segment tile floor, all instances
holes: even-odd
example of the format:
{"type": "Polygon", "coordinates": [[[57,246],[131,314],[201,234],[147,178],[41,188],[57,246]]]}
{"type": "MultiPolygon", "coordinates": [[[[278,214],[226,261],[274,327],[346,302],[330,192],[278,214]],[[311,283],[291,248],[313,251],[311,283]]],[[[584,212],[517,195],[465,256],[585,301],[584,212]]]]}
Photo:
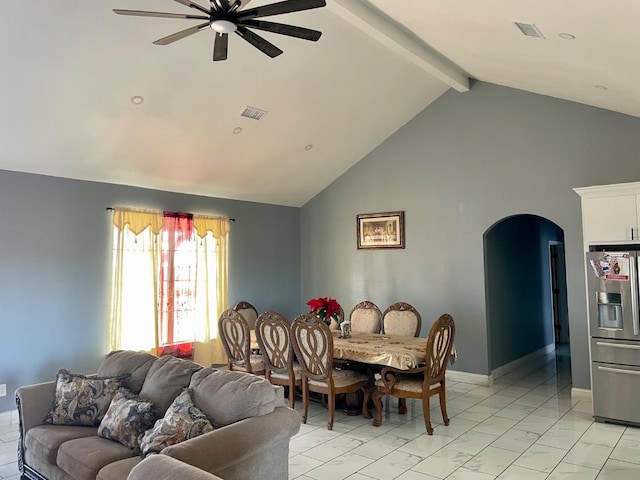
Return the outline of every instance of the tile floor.
{"type": "Polygon", "coordinates": [[[19,480],[19,476],[17,464],[18,426],[17,410],[12,412],[4,412],[0,413],[0,479],[4,479],[19,480]]]}
{"type": "MultiPolygon", "coordinates": [[[[385,412],[382,426],[377,428],[361,417],[348,417],[337,412],[333,431],[326,430],[327,412],[317,402],[311,405],[308,423],[302,426],[299,434],[291,440],[289,465],[290,479],[305,480],[369,480],[373,479],[424,480],[444,479],[453,480],[543,480],[573,479],[586,480],[635,480],[640,478],[640,429],[592,422],[590,402],[571,400],[570,364],[566,356],[551,354],[497,380],[492,388],[450,381],[447,390],[450,427],[437,423],[441,418],[436,398],[432,399],[432,419],[435,431],[433,436],[427,436],[419,403],[408,400],[408,415],[397,415],[396,400],[385,412]]],[[[15,412],[0,413],[0,479],[18,480],[16,453],[18,436],[15,412]]]]}
{"type": "Polygon", "coordinates": [[[449,427],[443,426],[436,396],[431,399],[434,436],[427,436],[420,403],[409,400],[408,415],[398,415],[396,399],[385,411],[382,426],[377,428],[361,417],[348,417],[337,413],[333,431],[326,430],[327,411],[316,403],[311,405],[308,422],[290,443],[289,478],[300,480],[369,480],[373,479],[424,480],[486,480],[495,479],[516,480],[569,479],[592,480],[635,480],[640,478],[640,429],[592,422],[590,402],[571,400],[570,362],[567,356],[552,353],[522,368],[498,379],[492,387],[450,382],[447,387],[447,408],[451,421],[449,427]]]}

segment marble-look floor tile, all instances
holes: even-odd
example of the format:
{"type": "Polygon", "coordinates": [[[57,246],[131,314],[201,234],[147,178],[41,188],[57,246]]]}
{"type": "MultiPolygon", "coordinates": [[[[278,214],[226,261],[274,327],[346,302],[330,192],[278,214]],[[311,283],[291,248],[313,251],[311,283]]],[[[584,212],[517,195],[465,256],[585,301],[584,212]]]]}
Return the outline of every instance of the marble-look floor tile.
{"type": "Polygon", "coordinates": [[[535,443],[551,447],[560,448],[564,450],[570,450],[576,443],[582,435],[582,432],[570,429],[563,428],[560,424],[555,424],[540,437],[535,443]]]}
{"type": "Polygon", "coordinates": [[[593,423],[585,432],[580,439],[581,442],[589,443],[598,445],[602,445],[613,448],[618,442],[625,430],[625,427],[617,425],[598,423],[593,423]]]}
{"type": "Polygon", "coordinates": [[[599,472],[599,469],[594,469],[572,464],[561,462],[547,478],[547,480],[595,480],[599,472]]]}
{"type": "Polygon", "coordinates": [[[627,440],[631,437],[625,437],[624,434],[613,450],[610,457],[612,459],[626,462],[640,464],[640,437],[635,437],[639,439],[627,440]]]}
{"type": "Polygon", "coordinates": [[[462,435],[446,446],[449,449],[456,450],[468,454],[475,455],[492,443],[498,438],[497,436],[474,431],[472,430],[462,435]]]}
{"type": "Polygon", "coordinates": [[[610,459],[605,464],[597,478],[597,480],[634,480],[640,478],[640,465],[632,463],[624,462],[617,460],[610,459]]]}
{"type": "Polygon", "coordinates": [[[493,480],[496,478],[495,476],[480,472],[466,469],[467,468],[462,467],[447,477],[447,480],[493,480]]]}
{"type": "Polygon", "coordinates": [[[408,470],[394,480],[436,480],[438,477],[431,476],[423,473],[412,470],[408,470]]]}
{"type": "Polygon", "coordinates": [[[598,445],[586,443],[580,441],[567,453],[562,462],[597,469],[601,469],[609,457],[613,450],[613,448],[602,445],[598,445]]]}
{"type": "Polygon", "coordinates": [[[459,468],[472,458],[472,455],[453,450],[447,448],[443,448],[426,459],[414,466],[412,470],[438,478],[443,479],[459,468]]]}
{"type": "Polygon", "coordinates": [[[499,476],[497,478],[501,480],[545,480],[549,476],[545,473],[525,468],[514,465],[512,465],[499,476]]]}
{"type": "Polygon", "coordinates": [[[398,451],[393,451],[373,463],[362,469],[358,472],[379,480],[386,480],[391,478],[395,478],[401,474],[424,460],[424,457],[421,457],[398,451]]]}
{"type": "Polygon", "coordinates": [[[325,462],[305,456],[302,454],[296,455],[289,458],[289,479],[296,479],[300,476],[313,469],[323,464],[325,462]]]}
{"type": "Polygon", "coordinates": [[[514,428],[517,429],[531,432],[541,434],[545,433],[557,420],[532,414],[527,417],[515,425],[514,428]]]}
{"type": "Polygon", "coordinates": [[[496,416],[520,421],[522,420],[535,411],[535,407],[531,407],[527,406],[514,404],[513,403],[501,409],[493,415],[496,416]]]}
{"type": "Polygon", "coordinates": [[[520,453],[524,452],[540,438],[539,434],[522,430],[512,429],[507,432],[492,443],[492,446],[520,453]]]}
{"type": "Polygon", "coordinates": [[[317,480],[342,480],[359,471],[374,461],[370,460],[372,459],[348,452],[347,453],[321,465],[305,473],[307,477],[317,480]]]}
{"type": "MultiPolygon", "coordinates": [[[[389,451],[396,450],[408,443],[406,439],[389,434],[383,434],[353,449],[352,453],[360,455],[376,460],[389,453],[389,451]]],[[[425,457],[429,455],[427,454],[422,456],[425,457]]]]}
{"type": "Polygon", "coordinates": [[[408,453],[420,456],[429,456],[441,449],[454,440],[453,438],[440,435],[426,435],[426,434],[413,440],[398,448],[398,450],[408,453]]]}
{"type": "Polygon", "coordinates": [[[304,455],[325,462],[340,456],[345,453],[355,449],[363,445],[364,441],[345,436],[341,436],[323,443],[317,446],[304,451],[304,455]]]}
{"type": "Polygon", "coordinates": [[[467,469],[495,476],[499,475],[509,467],[520,455],[520,453],[489,446],[476,455],[463,466],[467,469]]]}
{"type": "Polygon", "coordinates": [[[563,450],[542,445],[534,444],[521,455],[514,463],[515,465],[547,473],[548,474],[552,472],[560,462],[566,454],[567,452],[563,450]]]}
{"type": "Polygon", "coordinates": [[[503,434],[514,426],[519,421],[502,417],[492,416],[474,427],[473,427],[472,431],[480,432],[498,436],[503,434]]]}

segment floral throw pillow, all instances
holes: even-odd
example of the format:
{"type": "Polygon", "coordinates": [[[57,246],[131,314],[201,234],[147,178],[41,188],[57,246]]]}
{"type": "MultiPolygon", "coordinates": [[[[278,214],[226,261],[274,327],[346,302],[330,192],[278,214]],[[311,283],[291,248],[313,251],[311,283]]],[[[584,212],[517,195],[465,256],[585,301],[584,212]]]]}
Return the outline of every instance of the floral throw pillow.
{"type": "Polygon", "coordinates": [[[194,404],[191,391],[188,387],[175,399],[166,412],[164,418],[157,421],[152,429],[148,430],[140,439],[141,456],[145,457],[150,454],[159,452],[166,447],[195,437],[214,430],[213,426],[205,414],[194,404]]]}
{"type": "Polygon", "coordinates": [[[107,410],[114,396],[128,377],[128,375],[110,378],[90,377],[79,374],[73,374],[63,368],[57,373],[55,398],[54,403],[43,422],[58,425],[98,426],[107,410]]]}
{"type": "Polygon", "coordinates": [[[98,429],[98,436],[111,440],[116,441],[132,449],[138,453],[139,445],[138,441],[140,436],[151,427],[158,417],[157,408],[153,402],[141,398],[122,387],[113,398],[107,411],[102,420],[98,429]]]}

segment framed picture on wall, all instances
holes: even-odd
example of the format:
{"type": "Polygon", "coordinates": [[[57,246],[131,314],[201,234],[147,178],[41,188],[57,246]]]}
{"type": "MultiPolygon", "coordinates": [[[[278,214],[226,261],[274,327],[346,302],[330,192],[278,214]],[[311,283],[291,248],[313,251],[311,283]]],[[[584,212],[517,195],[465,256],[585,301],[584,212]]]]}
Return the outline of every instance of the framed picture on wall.
{"type": "Polygon", "coordinates": [[[357,228],[357,249],[372,249],[405,248],[404,227],[404,211],[390,212],[367,214],[359,214],[356,216],[357,228]]]}

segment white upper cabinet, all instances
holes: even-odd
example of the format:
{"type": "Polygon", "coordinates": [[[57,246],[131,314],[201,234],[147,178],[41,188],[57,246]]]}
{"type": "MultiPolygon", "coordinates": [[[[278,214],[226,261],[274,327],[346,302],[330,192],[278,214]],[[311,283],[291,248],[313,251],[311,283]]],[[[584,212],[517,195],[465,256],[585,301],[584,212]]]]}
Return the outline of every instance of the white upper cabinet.
{"type": "Polygon", "coordinates": [[[587,244],[630,243],[640,243],[640,221],[639,217],[640,207],[640,182],[577,188],[573,190],[581,196],[583,231],[583,241],[587,244]]]}

